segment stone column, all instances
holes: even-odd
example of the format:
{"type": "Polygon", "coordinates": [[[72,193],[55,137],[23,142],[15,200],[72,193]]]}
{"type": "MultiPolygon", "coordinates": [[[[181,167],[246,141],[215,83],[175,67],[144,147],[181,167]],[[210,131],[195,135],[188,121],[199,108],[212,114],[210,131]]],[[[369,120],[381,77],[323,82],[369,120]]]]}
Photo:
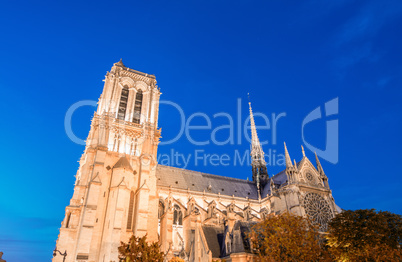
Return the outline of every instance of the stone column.
{"type": "Polygon", "coordinates": [[[169,208],[162,217],[161,222],[160,241],[161,247],[161,251],[165,252],[166,253],[169,249],[170,246],[172,242],[172,235],[173,215],[173,209],[169,208]]]}

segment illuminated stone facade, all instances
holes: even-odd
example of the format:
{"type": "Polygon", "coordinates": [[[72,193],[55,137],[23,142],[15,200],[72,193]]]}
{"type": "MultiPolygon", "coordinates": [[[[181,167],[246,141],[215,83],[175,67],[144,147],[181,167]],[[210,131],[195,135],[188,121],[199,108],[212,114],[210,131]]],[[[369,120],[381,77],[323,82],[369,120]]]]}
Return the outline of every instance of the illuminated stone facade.
{"type": "MultiPolygon", "coordinates": [[[[107,73],[103,91],[99,101],[98,108],[93,118],[84,153],[81,158],[73,195],[68,205],[57,242],[57,249],[67,253],[66,262],[77,261],[119,261],[117,249],[121,241],[127,242],[131,235],[142,236],[147,235],[149,241],[159,241],[162,251],[166,253],[168,258],[178,256],[188,261],[207,261],[224,258],[228,261],[248,261],[252,258],[244,233],[252,224],[259,221],[269,214],[279,214],[289,211],[299,215],[312,217],[325,229],[327,221],[339,211],[332,197],[327,178],[317,158],[317,169],[304,154],[300,162],[293,164],[285,146],[286,169],[270,178],[267,171],[263,152],[259,142],[250,105],[252,140],[252,163],[253,181],[237,179],[159,165],[155,162],[161,131],[158,127],[158,115],[160,91],[156,84],[155,76],[139,72],[128,68],[120,61],[107,73]]],[[[63,261],[62,256],[56,256],[53,261],[63,261]]]]}

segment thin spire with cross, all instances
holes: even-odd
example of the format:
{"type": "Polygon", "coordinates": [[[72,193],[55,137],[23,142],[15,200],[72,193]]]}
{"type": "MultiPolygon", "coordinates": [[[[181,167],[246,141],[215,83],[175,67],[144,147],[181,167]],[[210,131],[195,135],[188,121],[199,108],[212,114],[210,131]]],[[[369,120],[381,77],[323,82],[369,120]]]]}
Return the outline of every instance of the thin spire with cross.
{"type": "Polygon", "coordinates": [[[266,163],[264,157],[264,153],[261,146],[257,133],[254,117],[251,105],[249,93],[248,92],[249,105],[251,133],[252,138],[251,141],[251,151],[250,153],[252,161],[252,166],[253,180],[256,184],[260,194],[267,182],[269,177],[267,172],[266,163]]]}

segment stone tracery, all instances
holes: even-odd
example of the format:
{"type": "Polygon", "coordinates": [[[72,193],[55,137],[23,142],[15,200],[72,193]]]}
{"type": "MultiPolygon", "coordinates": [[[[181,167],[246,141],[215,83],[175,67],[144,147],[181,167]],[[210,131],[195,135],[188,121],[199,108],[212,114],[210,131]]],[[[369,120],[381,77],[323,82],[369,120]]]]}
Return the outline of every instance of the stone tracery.
{"type": "Polygon", "coordinates": [[[318,194],[314,193],[307,193],[304,198],[303,205],[305,209],[305,211],[308,217],[315,223],[319,225],[321,231],[326,231],[328,222],[332,219],[333,215],[330,207],[328,203],[323,197],[318,194]]]}

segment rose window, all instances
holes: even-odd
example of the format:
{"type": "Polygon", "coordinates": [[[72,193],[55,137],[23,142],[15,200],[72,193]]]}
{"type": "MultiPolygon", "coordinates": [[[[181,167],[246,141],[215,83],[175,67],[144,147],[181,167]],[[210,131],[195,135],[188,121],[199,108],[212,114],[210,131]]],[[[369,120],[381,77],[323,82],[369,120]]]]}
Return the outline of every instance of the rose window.
{"type": "Polygon", "coordinates": [[[320,232],[321,231],[326,231],[328,222],[333,218],[332,213],[329,205],[327,201],[321,196],[315,193],[308,193],[304,198],[304,208],[307,215],[313,222],[314,223],[319,225],[320,232]]]}
{"type": "Polygon", "coordinates": [[[314,179],[312,174],[310,173],[306,173],[306,175],[305,176],[308,181],[312,182],[314,179]]]}

